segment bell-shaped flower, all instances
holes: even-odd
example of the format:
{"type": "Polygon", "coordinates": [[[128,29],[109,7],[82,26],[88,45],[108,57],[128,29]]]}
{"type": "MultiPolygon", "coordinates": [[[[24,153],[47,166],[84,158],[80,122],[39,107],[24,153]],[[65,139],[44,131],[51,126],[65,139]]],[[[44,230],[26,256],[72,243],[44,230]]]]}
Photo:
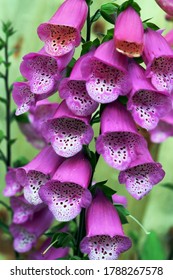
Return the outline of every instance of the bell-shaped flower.
{"type": "Polygon", "coordinates": [[[81,38],[80,33],[84,25],[87,15],[88,11],[88,7],[85,0],[66,0],[59,8],[57,11],[49,21],[40,25],[37,30],[38,35],[41,40],[45,43],[45,49],[47,53],[53,56],[61,56],[68,53],[80,44],[81,38]]]}
{"type": "Polygon", "coordinates": [[[147,66],[146,72],[146,76],[151,79],[151,81],[155,88],[161,91],[165,91],[166,90],[170,92],[172,91],[173,87],[173,51],[166,40],[161,34],[161,33],[148,28],[145,30],[144,39],[144,48],[143,57],[144,61],[147,66]]]}
{"type": "Polygon", "coordinates": [[[160,118],[164,117],[172,108],[172,103],[171,98],[168,92],[164,91],[160,92],[153,87],[149,79],[146,78],[145,71],[142,67],[134,62],[129,63],[129,71],[132,84],[132,90],[129,95],[127,106],[128,110],[130,110],[134,119],[137,124],[146,129],[150,130],[156,127],[158,123],[160,118]]]}
{"type": "Polygon", "coordinates": [[[160,163],[158,163],[154,162],[148,149],[143,147],[143,151],[142,149],[143,154],[138,156],[130,165],[126,170],[120,172],[119,176],[119,180],[120,184],[125,184],[127,190],[135,199],[139,200],[143,198],[145,196],[152,190],[153,186],[157,184],[164,178],[165,174],[160,163]]]}
{"type": "Polygon", "coordinates": [[[22,253],[28,252],[32,247],[36,245],[37,239],[49,228],[53,221],[53,216],[51,212],[49,211],[47,207],[45,207],[39,211],[34,214],[32,219],[22,224],[18,224],[12,223],[10,226],[10,231],[14,239],[13,244],[15,251],[22,253]]]}
{"type": "Polygon", "coordinates": [[[167,33],[166,34],[164,37],[166,40],[168,42],[169,46],[173,47],[173,29],[172,29],[167,33]]]}
{"type": "Polygon", "coordinates": [[[117,99],[119,95],[126,95],[130,90],[130,83],[128,73],[128,62],[126,57],[116,51],[115,49],[113,40],[104,43],[99,46],[96,50],[93,56],[88,58],[83,61],[82,66],[82,74],[86,79],[86,88],[89,95],[92,99],[99,103],[109,103],[117,99]]]}
{"type": "Polygon", "coordinates": [[[28,259],[31,260],[55,260],[66,257],[67,256],[69,252],[69,248],[65,247],[66,248],[57,248],[53,247],[53,246],[49,248],[50,249],[46,251],[46,249],[50,246],[51,242],[51,238],[49,238],[45,240],[40,248],[30,254],[28,259]]]}
{"type": "Polygon", "coordinates": [[[107,105],[102,114],[101,119],[101,135],[97,138],[96,145],[96,149],[98,153],[102,155],[105,161],[111,166],[119,170],[123,170],[129,167],[130,164],[135,160],[138,155],[142,153],[142,149],[148,145],[142,135],[139,134],[137,130],[136,125],[129,111],[127,111],[124,105],[117,101],[107,105]]]}
{"type": "Polygon", "coordinates": [[[62,71],[67,65],[70,61],[73,55],[73,51],[68,54],[60,58],[54,57],[52,57],[46,53],[44,49],[41,49],[39,52],[35,53],[30,53],[24,56],[22,62],[20,66],[20,71],[23,76],[28,80],[31,92],[37,94],[41,95],[44,94],[51,95],[57,91],[58,86],[59,82],[62,77],[62,71]]]}
{"type": "Polygon", "coordinates": [[[11,207],[13,211],[13,220],[12,218],[13,223],[18,224],[24,223],[29,220],[31,220],[35,212],[39,211],[40,209],[44,207],[43,204],[37,205],[36,206],[34,205],[29,204],[26,200],[23,195],[19,195],[21,196],[15,196],[11,197],[10,202],[11,207]]]}
{"type": "Polygon", "coordinates": [[[66,100],[66,103],[68,107],[75,115],[82,116],[88,116],[92,114],[97,108],[98,107],[98,103],[91,98],[88,94],[86,87],[86,76],[82,74],[82,65],[85,60],[93,56],[93,50],[85,55],[79,58],[73,68],[69,78],[66,78],[61,81],[59,88],[59,93],[61,98],[66,100]]]}
{"type": "Polygon", "coordinates": [[[131,240],[126,236],[124,234],[120,219],[116,210],[112,203],[107,199],[101,191],[97,191],[96,195],[93,199],[92,203],[88,208],[86,214],[86,237],[84,237],[80,244],[80,248],[83,254],[87,254],[90,260],[114,260],[118,258],[120,254],[127,250],[131,247],[131,240]]]}
{"type": "Polygon", "coordinates": [[[53,214],[55,218],[59,221],[68,221],[73,219],[80,213],[82,208],[88,207],[91,202],[92,198],[90,191],[88,189],[92,174],[92,170],[91,166],[89,162],[82,153],[78,153],[78,154],[70,158],[65,160],[59,167],[55,173],[52,179],[48,182],[40,189],[39,194],[43,202],[48,205],[49,209],[53,214]]]}
{"type": "Polygon", "coordinates": [[[5,177],[6,185],[3,191],[3,195],[7,197],[11,197],[18,193],[20,193],[22,190],[23,189],[20,183],[20,177],[22,174],[22,172],[18,171],[17,173],[17,168],[9,168],[7,172],[5,177]]]}
{"type": "Polygon", "coordinates": [[[142,55],[143,47],[143,42],[144,30],[143,25],[141,19],[139,15],[133,8],[129,6],[127,9],[120,13],[116,20],[115,25],[114,34],[114,38],[115,46],[117,51],[122,53],[129,57],[139,57],[142,55]]]}
{"type": "Polygon", "coordinates": [[[171,110],[165,117],[160,120],[158,124],[154,129],[150,131],[150,138],[153,143],[161,143],[165,141],[168,138],[172,136],[173,136],[173,110],[171,110]]]}
{"type": "Polygon", "coordinates": [[[171,16],[173,16],[173,1],[171,0],[156,0],[157,3],[162,9],[163,10],[168,14],[171,16]]]}
{"type": "Polygon", "coordinates": [[[42,203],[42,201],[39,195],[39,190],[47,181],[51,179],[56,170],[61,163],[62,163],[63,159],[55,153],[51,146],[46,146],[33,160],[26,165],[17,169],[16,172],[17,175],[19,171],[20,173],[20,184],[25,188],[23,189],[25,198],[30,204],[37,205],[41,203],[42,203]]]}
{"type": "Polygon", "coordinates": [[[90,143],[93,137],[93,128],[89,125],[90,117],[83,117],[74,115],[69,109],[66,104],[65,99],[59,106],[53,118],[45,122],[42,127],[42,131],[43,135],[48,142],[50,142],[53,148],[57,154],[63,157],[70,157],[76,154],[81,150],[83,145],[90,143]]]}

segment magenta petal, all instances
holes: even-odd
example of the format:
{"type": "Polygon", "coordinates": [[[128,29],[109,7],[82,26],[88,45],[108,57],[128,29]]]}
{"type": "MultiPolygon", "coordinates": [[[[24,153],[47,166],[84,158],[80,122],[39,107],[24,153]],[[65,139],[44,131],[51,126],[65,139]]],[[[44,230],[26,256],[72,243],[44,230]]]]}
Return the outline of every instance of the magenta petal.
{"type": "Polygon", "coordinates": [[[163,37],[165,38],[169,45],[169,46],[173,47],[173,29],[172,29],[163,37]]]}
{"type": "Polygon", "coordinates": [[[151,191],[152,187],[158,183],[164,178],[165,174],[160,163],[155,163],[152,158],[148,150],[146,149],[144,150],[143,151],[143,155],[137,158],[137,160],[133,162],[129,168],[125,170],[120,172],[119,177],[119,182],[126,185],[127,190],[135,199],[139,200],[143,198],[145,196],[151,191]]]}
{"type": "MultiPolygon", "coordinates": [[[[17,175],[16,172],[17,169],[13,168],[10,168],[6,175],[5,179],[6,181],[6,186],[4,190],[3,191],[4,196],[10,197],[15,195],[17,193],[22,191],[23,187],[21,185],[17,175]]],[[[23,176],[21,175],[25,172],[22,172],[23,173],[19,175],[23,176]]]]}
{"type": "Polygon", "coordinates": [[[84,0],[66,0],[60,7],[51,19],[47,23],[43,23],[39,26],[37,31],[40,38],[45,44],[45,48],[46,52],[53,56],[61,56],[70,52],[73,48],[79,46],[81,38],[80,35],[81,29],[82,29],[86,19],[88,10],[88,6],[84,0]]]}
{"type": "Polygon", "coordinates": [[[118,204],[120,204],[124,206],[125,207],[127,207],[127,198],[123,196],[119,195],[116,194],[116,192],[113,196],[112,194],[112,199],[113,203],[118,204]]]}
{"type": "Polygon", "coordinates": [[[46,122],[43,126],[43,135],[46,139],[50,143],[57,154],[64,157],[70,157],[78,153],[82,148],[83,144],[89,144],[93,137],[93,130],[89,123],[89,118],[87,118],[76,116],[69,110],[64,100],[58,108],[56,113],[53,119],[46,122]]]}
{"type": "Polygon", "coordinates": [[[173,16],[173,2],[170,0],[156,0],[157,4],[167,13],[171,16],[173,16]]]}
{"type": "Polygon", "coordinates": [[[115,27],[114,36],[115,46],[117,50],[118,51],[130,57],[138,57],[142,54],[143,48],[143,40],[144,30],[142,22],[140,17],[138,13],[130,6],[126,9],[126,10],[120,13],[116,20],[115,27]]]}
{"type": "Polygon", "coordinates": [[[60,77],[60,75],[58,67],[58,60],[48,55],[42,50],[40,52],[36,53],[31,53],[24,56],[20,68],[21,74],[27,79],[28,79],[31,91],[36,94],[42,94],[49,93],[50,95],[54,93],[57,89],[58,84],[60,77]]]}
{"type": "Polygon", "coordinates": [[[124,106],[117,102],[115,102],[108,105],[104,110],[102,114],[101,121],[101,135],[97,138],[96,145],[96,149],[98,153],[102,155],[105,161],[111,166],[119,170],[123,170],[129,167],[130,163],[134,161],[139,154],[141,154],[143,147],[148,146],[145,140],[139,133],[138,135],[137,129],[133,120],[129,112],[125,108],[124,106]]]}

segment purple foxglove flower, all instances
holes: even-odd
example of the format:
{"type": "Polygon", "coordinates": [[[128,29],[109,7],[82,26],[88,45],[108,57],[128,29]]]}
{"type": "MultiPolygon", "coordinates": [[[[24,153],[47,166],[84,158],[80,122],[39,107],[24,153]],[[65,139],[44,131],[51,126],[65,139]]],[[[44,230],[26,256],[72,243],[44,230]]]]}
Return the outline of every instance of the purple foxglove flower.
{"type": "Polygon", "coordinates": [[[116,50],[128,56],[129,57],[140,57],[142,53],[143,49],[143,42],[144,30],[143,25],[141,19],[139,15],[132,7],[128,7],[125,11],[121,12],[117,18],[115,25],[114,35],[114,39],[116,50]]]}
{"type": "Polygon", "coordinates": [[[26,165],[16,170],[17,175],[19,171],[22,175],[20,178],[20,183],[24,188],[24,197],[30,204],[37,205],[43,202],[42,201],[40,197],[38,192],[41,187],[49,180],[51,179],[54,173],[60,164],[62,163],[63,159],[55,153],[51,146],[46,146],[33,160],[26,165]]]}
{"type": "Polygon", "coordinates": [[[155,88],[161,91],[165,91],[166,90],[170,92],[172,91],[173,87],[173,51],[166,40],[161,34],[161,33],[157,31],[157,32],[149,28],[148,27],[145,31],[144,38],[144,48],[143,57],[144,61],[147,66],[146,72],[146,76],[151,79],[151,81],[155,88]]]}
{"type": "Polygon", "coordinates": [[[21,131],[25,136],[27,141],[32,144],[32,146],[39,150],[44,148],[46,146],[46,142],[44,138],[41,133],[33,127],[32,123],[28,122],[29,123],[22,122],[18,122],[19,127],[21,131]]]}
{"type": "Polygon", "coordinates": [[[39,52],[35,53],[30,53],[28,54],[23,57],[23,61],[20,66],[20,69],[21,73],[29,82],[30,89],[33,93],[42,95],[43,94],[51,95],[57,91],[58,85],[59,82],[62,77],[61,71],[65,68],[70,61],[73,55],[73,51],[68,54],[60,58],[52,57],[45,52],[43,48],[39,52]]]}
{"type": "Polygon", "coordinates": [[[125,170],[120,172],[119,176],[119,180],[120,184],[125,184],[127,190],[135,199],[139,200],[141,199],[149,193],[152,189],[152,187],[158,183],[164,178],[165,174],[160,163],[158,163],[154,162],[152,158],[148,149],[147,148],[143,148],[143,154],[138,156],[130,165],[128,169],[125,170]]]}
{"type": "Polygon", "coordinates": [[[169,137],[173,136],[173,110],[171,110],[166,116],[159,121],[158,125],[154,129],[150,131],[150,138],[153,143],[159,143],[163,142],[169,137]]]}
{"type": "Polygon", "coordinates": [[[74,115],[69,109],[66,104],[65,99],[59,106],[53,118],[44,123],[42,127],[42,131],[43,135],[48,142],[50,142],[53,148],[57,154],[63,157],[70,157],[78,153],[82,149],[82,145],[89,144],[93,137],[93,130],[89,124],[90,117],[83,117],[74,115]]]}
{"type": "Polygon", "coordinates": [[[16,170],[18,169],[14,168],[9,168],[9,169],[6,175],[5,179],[6,183],[6,186],[4,190],[3,191],[3,195],[7,197],[9,197],[13,196],[17,193],[22,191],[23,188],[22,187],[20,183],[20,177],[22,174],[22,172],[18,171],[16,174],[16,170]]]}
{"type": "Polygon", "coordinates": [[[80,247],[82,253],[88,254],[89,260],[114,260],[118,258],[119,254],[127,250],[131,247],[131,240],[126,236],[124,234],[120,219],[116,210],[112,203],[105,197],[101,191],[97,191],[97,193],[88,209],[86,213],[86,235],[81,242],[80,247]]]}
{"type": "Polygon", "coordinates": [[[91,98],[88,94],[86,88],[86,80],[85,75],[82,75],[82,63],[87,59],[93,56],[93,51],[84,55],[80,58],[78,60],[72,70],[70,77],[62,80],[59,87],[59,92],[60,96],[62,99],[66,99],[66,103],[68,107],[75,115],[82,116],[88,116],[92,114],[97,108],[98,107],[98,103],[91,98]]]}
{"type": "Polygon", "coordinates": [[[67,256],[69,252],[69,248],[56,248],[52,246],[43,256],[43,252],[48,248],[51,243],[51,239],[49,238],[45,240],[40,248],[36,251],[31,254],[30,253],[29,259],[32,260],[55,260],[61,258],[63,258],[67,256]]]}
{"type": "Polygon", "coordinates": [[[162,9],[163,10],[170,15],[173,16],[173,1],[171,0],[156,0],[157,3],[162,9]]]}
{"type": "Polygon", "coordinates": [[[129,71],[132,84],[132,90],[129,96],[130,96],[127,105],[127,109],[131,111],[133,117],[136,123],[145,129],[150,130],[156,127],[158,123],[160,118],[164,117],[172,108],[172,102],[169,93],[164,91],[160,92],[154,88],[148,79],[146,78],[145,71],[142,67],[134,62],[129,63],[129,71]]]}
{"type": "Polygon", "coordinates": [[[34,214],[32,220],[28,220],[28,221],[22,224],[18,224],[12,223],[10,227],[10,231],[14,239],[13,245],[15,250],[16,251],[20,253],[24,253],[29,251],[35,245],[38,238],[39,237],[49,228],[53,221],[53,216],[51,212],[45,207],[46,208],[42,209],[34,214]]]}
{"type": "Polygon", "coordinates": [[[32,219],[33,216],[35,212],[39,211],[43,206],[44,205],[38,205],[35,206],[28,203],[25,199],[23,195],[19,195],[21,196],[11,197],[10,202],[11,207],[13,211],[13,223],[18,224],[20,224],[32,219]]]}
{"type": "Polygon", "coordinates": [[[116,101],[107,105],[102,114],[101,119],[101,135],[97,138],[96,145],[96,149],[98,153],[102,155],[105,161],[111,166],[119,170],[123,170],[129,167],[130,163],[134,161],[138,155],[142,153],[142,149],[148,145],[145,140],[137,131],[136,126],[131,115],[121,103],[116,101]]]}
{"type": "Polygon", "coordinates": [[[172,29],[163,37],[165,38],[169,45],[169,46],[173,47],[173,29],[172,29]]]}
{"type": "Polygon", "coordinates": [[[123,196],[119,195],[116,194],[116,192],[113,196],[112,194],[112,199],[113,203],[118,204],[120,204],[124,206],[125,207],[127,207],[127,198],[123,196]]]}
{"type": "Polygon", "coordinates": [[[87,16],[88,8],[85,0],[66,0],[59,8],[57,11],[49,21],[40,25],[37,30],[39,38],[45,43],[45,49],[47,53],[53,56],[61,56],[68,53],[80,44],[81,38],[80,33],[84,25],[87,16]]]}
{"type": "Polygon", "coordinates": [[[81,152],[73,157],[65,160],[59,167],[55,173],[52,179],[48,182],[40,189],[39,194],[43,202],[47,204],[50,210],[58,221],[68,221],[73,219],[80,213],[82,208],[88,207],[91,202],[92,198],[90,191],[88,189],[92,174],[92,170],[91,166],[89,162],[81,152]]]}
{"type": "Polygon", "coordinates": [[[82,67],[82,73],[84,77],[85,75],[86,81],[86,88],[88,93],[91,98],[97,102],[102,103],[109,103],[117,99],[119,95],[126,95],[130,90],[130,83],[127,70],[128,66],[127,62],[127,58],[115,50],[113,39],[109,41],[104,43],[99,46],[96,50],[93,57],[84,60],[82,67]]]}

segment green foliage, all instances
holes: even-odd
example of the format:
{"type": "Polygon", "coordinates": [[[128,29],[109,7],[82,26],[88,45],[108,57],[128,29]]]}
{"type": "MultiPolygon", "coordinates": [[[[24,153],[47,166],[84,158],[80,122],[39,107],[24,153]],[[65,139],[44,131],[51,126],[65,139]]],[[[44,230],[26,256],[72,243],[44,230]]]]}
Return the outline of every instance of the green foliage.
{"type": "Polygon", "coordinates": [[[76,242],[74,238],[71,233],[63,232],[57,232],[59,233],[55,233],[52,238],[51,243],[53,247],[57,248],[64,247],[62,248],[68,247],[75,248],[76,244],[76,242]]]}
{"type": "Polygon", "coordinates": [[[92,49],[93,49],[97,48],[100,44],[100,42],[98,38],[97,38],[93,41],[88,41],[82,45],[82,49],[81,56],[87,53],[92,49]]]}
{"type": "Polygon", "coordinates": [[[98,9],[95,13],[90,19],[90,23],[92,24],[93,23],[99,19],[101,15],[100,9],[98,9]]]}
{"type": "Polygon", "coordinates": [[[167,258],[165,250],[163,245],[161,241],[156,233],[157,232],[152,231],[146,238],[142,248],[140,251],[140,258],[143,260],[166,260],[167,258]]]}
{"type": "Polygon", "coordinates": [[[27,164],[29,161],[26,157],[22,156],[20,157],[15,161],[13,163],[13,167],[16,168],[21,167],[27,164]]]}
{"type": "Polygon", "coordinates": [[[4,133],[1,129],[0,132],[0,144],[5,137],[4,133]]]}
{"type": "Polygon", "coordinates": [[[114,28],[107,30],[107,33],[104,37],[102,41],[102,43],[109,41],[109,40],[113,39],[114,33],[114,28]]]}
{"type": "Polygon", "coordinates": [[[9,232],[9,228],[1,219],[0,222],[0,228],[4,233],[11,234],[9,232]]]}
{"type": "Polygon", "coordinates": [[[16,31],[13,29],[12,24],[9,20],[8,22],[2,22],[2,30],[6,35],[8,37],[12,36],[16,31]]]}
{"type": "Polygon", "coordinates": [[[101,6],[100,13],[103,18],[110,23],[115,24],[115,22],[117,15],[119,6],[117,4],[113,3],[106,3],[108,4],[104,4],[101,6]]]}
{"type": "Polygon", "coordinates": [[[173,190],[173,183],[165,183],[163,184],[159,185],[163,187],[165,188],[169,188],[167,189],[173,190]]]}
{"type": "Polygon", "coordinates": [[[19,123],[29,123],[29,121],[28,114],[27,113],[17,116],[15,116],[16,121],[19,123]]]}
{"type": "Polygon", "coordinates": [[[127,224],[128,222],[126,217],[131,214],[129,212],[123,205],[115,204],[114,205],[118,213],[122,224],[127,224]]]}
{"type": "Polygon", "coordinates": [[[66,77],[69,77],[74,66],[76,62],[76,60],[77,59],[73,58],[72,59],[68,65],[66,69],[66,77]]]}
{"type": "Polygon", "coordinates": [[[130,6],[140,15],[141,8],[140,7],[136,2],[133,1],[135,0],[131,0],[124,2],[120,7],[119,5],[118,14],[122,12],[128,8],[130,6]]]}

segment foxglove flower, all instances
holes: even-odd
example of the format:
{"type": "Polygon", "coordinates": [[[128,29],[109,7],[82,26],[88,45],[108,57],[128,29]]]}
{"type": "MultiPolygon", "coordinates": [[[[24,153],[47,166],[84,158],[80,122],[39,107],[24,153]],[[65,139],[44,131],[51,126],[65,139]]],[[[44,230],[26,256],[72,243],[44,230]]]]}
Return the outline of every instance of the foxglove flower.
{"type": "Polygon", "coordinates": [[[73,219],[80,213],[82,208],[88,207],[91,202],[92,198],[91,194],[88,189],[91,177],[92,171],[91,165],[81,152],[73,157],[64,161],[59,167],[55,173],[52,179],[48,182],[40,189],[39,194],[43,202],[47,204],[50,210],[58,221],[68,221],[73,219]]]}
{"type": "Polygon", "coordinates": [[[59,93],[61,98],[66,100],[66,103],[68,107],[75,115],[82,116],[88,116],[92,114],[97,108],[98,107],[98,103],[91,98],[88,94],[86,88],[86,79],[85,75],[82,75],[82,63],[87,59],[93,56],[93,51],[92,51],[84,55],[80,58],[78,60],[74,66],[69,78],[63,79],[60,84],[59,89],[59,93]]]}
{"type": "Polygon", "coordinates": [[[153,143],[159,143],[163,142],[169,137],[173,136],[173,110],[171,110],[165,117],[160,120],[158,124],[154,129],[150,131],[150,138],[153,143]]]}
{"type": "Polygon", "coordinates": [[[51,95],[57,91],[58,85],[59,82],[62,77],[61,73],[70,61],[73,55],[73,51],[68,54],[60,58],[52,57],[45,52],[43,48],[39,52],[35,53],[30,53],[24,56],[22,62],[20,66],[20,71],[23,76],[29,81],[29,84],[31,92],[37,94],[41,95],[44,94],[51,95]]]}
{"type": "Polygon", "coordinates": [[[144,61],[147,66],[146,72],[146,76],[151,79],[151,81],[155,88],[161,91],[165,91],[166,90],[170,92],[172,91],[173,85],[173,51],[166,40],[160,33],[153,30],[149,28],[148,27],[145,31],[144,38],[144,48],[143,57],[144,61]]]}
{"type": "Polygon", "coordinates": [[[172,103],[170,95],[165,91],[160,92],[155,89],[145,75],[145,70],[139,65],[133,62],[129,63],[129,71],[132,84],[132,90],[130,93],[130,97],[127,104],[127,108],[131,111],[133,117],[136,123],[142,127],[148,130],[155,128],[160,118],[164,117],[172,108],[172,103]]]}
{"type": "Polygon", "coordinates": [[[47,53],[53,56],[61,56],[68,53],[80,44],[81,38],[80,33],[84,25],[87,16],[88,8],[85,0],[66,0],[59,8],[57,11],[49,21],[40,25],[37,30],[39,38],[45,43],[45,49],[47,53]]]}
{"type": "Polygon", "coordinates": [[[102,114],[101,119],[101,135],[97,138],[96,145],[96,149],[98,153],[102,155],[105,161],[111,166],[119,170],[123,170],[127,168],[136,158],[142,151],[143,147],[148,146],[145,140],[137,131],[136,126],[131,115],[121,103],[115,101],[115,102],[107,105],[102,114]]]}
{"type": "Polygon", "coordinates": [[[121,12],[117,18],[115,25],[114,35],[114,39],[116,50],[128,56],[129,57],[137,57],[141,56],[143,49],[143,42],[144,30],[143,25],[141,19],[139,15],[133,8],[129,6],[125,11],[121,12]]]}
{"type": "Polygon", "coordinates": [[[18,169],[14,168],[9,168],[9,169],[7,173],[5,178],[6,184],[6,185],[3,191],[3,195],[7,197],[11,197],[18,193],[20,193],[22,190],[23,189],[20,183],[20,176],[22,176],[22,172],[19,170],[17,173],[16,170],[18,169]]]}
{"type": "Polygon", "coordinates": [[[115,193],[116,194],[112,195],[112,200],[114,204],[119,204],[125,206],[123,207],[127,207],[127,198],[123,196],[119,195],[115,193]]]}
{"type": "Polygon", "coordinates": [[[163,10],[171,16],[173,16],[173,1],[171,0],[156,0],[157,3],[162,9],[163,10]]]}
{"type": "Polygon", "coordinates": [[[145,196],[152,190],[153,186],[159,183],[164,177],[165,173],[162,168],[161,164],[159,163],[154,162],[147,148],[143,148],[143,154],[138,156],[130,165],[126,170],[120,172],[119,176],[119,180],[120,184],[125,184],[127,190],[135,199],[139,200],[143,198],[145,196]]]}
{"type": "Polygon", "coordinates": [[[57,154],[63,157],[70,157],[78,153],[82,149],[82,145],[89,144],[93,137],[93,130],[89,124],[90,117],[80,117],[75,115],[71,112],[67,106],[64,100],[59,106],[53,118],[44,123],[42,127],[42,131],[43,135],[48,142],[50,142],[53,148],[57,154]]]}
{"type": "Polygon", "coordinates": [[[169,46],[173,47],[173,29],[172,29],[163,37],[165,38],[169,45],[169,46]]]}
{"type": "Polygon", "coordinates": [[[58,167],[62,162],[63,158],[59,157],[54,151],[51,146],[46,146],[33,160],[26,165],[16,170],[17,175],[19,171],[22,175],[20,177],[20,183],[24,188],[24,197],[30,204],[37,205],[43,202],[42,201],[39,196],[38,192],[41,187],[51,178],[58,167]]]}
{"type": "Polygon", "coordinates": [[[51,238],[49,238],[45,240],[40,248],[36,251],[32,253],[29,257],[30,260],[55,260],[61,258],[63,258],[67,256],[69,252],[69,248],[65,247],[66,248],[56,248],[52,246],[43,256],[44,251],[50,246],[51,242],[51,238]]]}
{"type": "Polygon", "coordinates": [[[82,73],[84,77],[85,75],[86,81],[86,88],[88,93],[91,98],[97,102],[102,103],[109,103],[117,99],[119,95],[125,95],[129,92],[130,88],[130,83],[127,70],[127,58],[115,50],[113,39],[109,41],[104,43],[99,46],[96,50],[93,57],[84,60],[82,67],[82,73]]]}
{"type": "Polygon", "coordinates": [[[11,197],[10,202],[11,207],[13,211],[13,223],[18,224],[24,223],[29,220],[32,220],[34,214],[42,208],[45,206],[41,205],[37,205],[35,206],[28,203],[25,199],[23,195],[19,195],[21,196],[15,196],[11,197]]]}
{"type": "Polygon", "coordinates": [[[120,219],[116,210],[112,203],[105,197],[101,191],[97,191],[97,193],[88,209],[86,213],[86,237],[84,237],[80,244],[80,248],[83,253],[88,254],[89,260],[114,260],[118,258],[119,254],[127,250],[131,247],[131,240],[127,237],[124,234],[120,219]]]}
{"type": "Polygon", "coordinates": [[[53,216],[51,212],[45,207],[46,208],[42,209],[34,214],[33,218],[22,224],[18,224],[12,223],[10,227],[10,231],[14,239],[13,245],[15,250],[16,251],[20,253],[24,253],[29,251],[33,246],[35,246],[37,240],[49,227],[52,224],[53,220],[53,216]]]}

